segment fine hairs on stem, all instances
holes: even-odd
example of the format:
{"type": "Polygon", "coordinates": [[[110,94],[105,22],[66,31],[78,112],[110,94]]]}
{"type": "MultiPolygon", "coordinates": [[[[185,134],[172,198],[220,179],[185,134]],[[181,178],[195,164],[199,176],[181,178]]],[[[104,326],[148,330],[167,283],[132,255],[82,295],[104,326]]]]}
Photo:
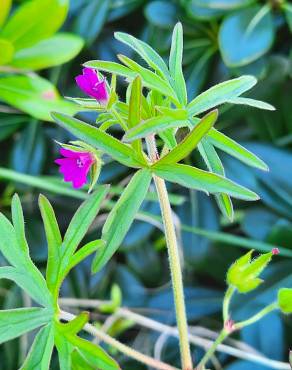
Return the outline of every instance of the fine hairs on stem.
{"type": "MultiPolygon", "coordinates": [[[[219,344],[217,347],[217,351],[239,359],[251,361],[255,363],[265,365],[273,369],[286,370],[290,370],[289,364],[284,362],[273,360],[266,357],[251,348],[249,349],[242,349],[223,344],[219,344]]],[[[178,338],[178,331],[176,327],[171,327],[167,325],[136,313],[127,308],[121,307],[115,311],[115,316],[124,318],[132,321],[141,326],[159,333],[166,333],[174,338],[178,338]]],[[[72,307],[73,308],[77,307],[92,308],[97,309],[103,305],[109,303],[109,301],[101,301],[94,299],[61,298],[59,301],[60,307],[68,308],[72,307]]],[[[189,333],[189,340],[191,344],[198,346],[206,350],[212,347],[214,342],[206,338],[195,335],[189,333]]]]}
{"type": "MultiPolygon", "coordinates": [[[[177,325],[179,333],[180,348],[182,365],[183,370],[189,370],[193,369],[193,366],[188,336],[188,328],[184,298],[182,275],[179,252],[171,208],[166,187],[164,180],[154,175],[153,176],[158,196],[165,231],[165,235],[168,251],[169,261],[173,290],[176,314],[177,325]]],[[[156,161],[158,155],[154,135],[146,139],[149,155],[152,162],[156,161]]]]}
{"type": "MultiPolygon", "coordinates": [[[[156,360],[133,349],[129,347],[118,341],[102,331],[93,326],[94,325],[86,324],[84,325],[83,330],[102,341],[114,347],[124,354],[146,365],[154,368],[160,370],[180,370],[176,368],[160,361],[156,360]]],[[[59,317],[63,320],[68,322],[73,320],[77,317],[70,313],[61,310],[59,317]]]]}

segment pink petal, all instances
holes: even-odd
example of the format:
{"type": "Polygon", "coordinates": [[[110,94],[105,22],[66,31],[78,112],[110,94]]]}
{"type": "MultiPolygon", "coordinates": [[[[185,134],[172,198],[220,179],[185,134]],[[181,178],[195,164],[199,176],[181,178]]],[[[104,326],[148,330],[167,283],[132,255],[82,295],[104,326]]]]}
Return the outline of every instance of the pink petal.
{"type": "Polygon", "coordinates": [[[73,188],[77,189],[80,188],[87,183],[87,179],[88,178],[80,176],[82,177],[76,178],[72,180],[73,188]]]}
{"type": "Polygon", "coordinates": [[[87,68],[87,67],[82,70],[84,78],[85,76],[87,80],[89,80],[91,85],[93,86],[97,83],[99,82],[99,78],[98,74],[95,69],[89,68],[87,68]]]}
{"type": "Polygon", "coordinates": [[[60,149],[60,154],[67,158],[78,158],[80,155],[80,153],[78,152],[63,148],[60,149]]]}
{"type": "Polygon", "coordinates": [[[76,82],[79,88],[84,92],[89,95],[91,95],[92,91],[92,87],[90,82],[86,77],[82,75],[78,75],[75,79],[76,82]]]}
{"type": "Polygon", "coordinates": [[[99,83],[93,88],[93,89],[95,93],[95,98],[100,101],[106,102],[108,99],[108,92],[106,87],[106,83],[107,82],[103,81],[99,83]]]}

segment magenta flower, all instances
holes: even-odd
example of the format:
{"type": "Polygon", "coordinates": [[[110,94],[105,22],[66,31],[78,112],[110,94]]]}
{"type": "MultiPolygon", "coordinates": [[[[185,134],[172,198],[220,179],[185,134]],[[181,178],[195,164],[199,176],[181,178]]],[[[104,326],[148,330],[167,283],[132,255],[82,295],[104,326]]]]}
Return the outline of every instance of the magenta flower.
{"type": "Polygon", "coordinates": [[[75,79],[77,84],[82,91],[83,91],[88,95],[94,98],[99,102],[103,104],[107,103],[109,97],[106,85],[105,79],[100,79],[96,70],[89,68],[84,68],[82,72],[84,73],[82,75],[78,75],[75,79]]]}
{"type": "Polygon", "coordinates": [[[89,152],[82,152],[72,151],[67,149],[61,148],[60,153],[65,158],[60,158],[54,161],[59,165],[60,165],[59,172],[63,174],[64,178],[64,181],[68,182],[72,182],[74,188],[79,188],[83,186],[83,185],[87,183],[87,175],[95,161],[94,155],[89,152]]]}

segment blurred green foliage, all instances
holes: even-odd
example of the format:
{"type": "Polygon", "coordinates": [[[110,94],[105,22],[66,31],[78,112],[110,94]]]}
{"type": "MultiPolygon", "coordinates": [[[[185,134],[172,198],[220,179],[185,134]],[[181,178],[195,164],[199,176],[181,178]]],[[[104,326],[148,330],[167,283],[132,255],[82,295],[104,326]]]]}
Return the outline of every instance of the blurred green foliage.
{"type": "MultiPolygon", "coordinates": [[[[244,248],[267,251],[272,245],[288,249],[264,272],[264,283],[256,291],[242,297],[235,297],[232,311],[236,320],[241,320],[274,299],[279,286],[292,287],[291,253],[292,249],[292,113],[291,105],[292,87],[292,5],[290,1],[278,0],[263,1],[249,0],[181,0],[174,1],[112,0],[72,0],[68,8],[67,0],[52,0],[14,1],[2,0],[0,4],[0,90],[1,189],[0,208],[8,214],[12,194],[17,190],[21,195],[27,218],[26,228],[33,259],[41,270],[45,265],[47,249],[37,207],[38,192],[46,193],[54,205],[63,232],[73,212],[86,196],[85,192],[72,190],[58,178],[57,167],[52,163],[59,149],[54,139],[64,143],[72,138],[68,133],[51,123],[50,110],[56,110],[74,114],[75,106],[60,96],[81,96],[74,83],[74,76],[80,72],[80,65],[90,59],[115,60],[115,55],[123,46],[113,38],[114,31],[126,31],[148,42],[162,54],[166,56],[171,40],[171,30],[178,19],[183,23],[185,35],[184,66],[190,99],[204,89],[228,78],[246,74],[254,75],[261,80],[253,92],[253,98],[268,101],[277,108],[277,112],[267,112],[240,106],[221,108],[218,125],[225,133],[242,143],[266,162],[270,169],[270,173],[263,173],[242,164],[228,156],[222,156],[227,176],[252,189],[261,196],[261,201],[249,204],[236,202],[235,222],[231,223],[221,217],[212,199],[193,190],[179,194],[176,187],[172,186],[174,208],[180,219],[180,236],[185,258],[186,305],[190,324],[218,328],[220,321],[220,310],[226,270],[231,263],[242,254],[244,248]]],[[[175,321],[164,240],[159,229],[159,208],[155,198],[150,197],[143,204],[140,216],[126,237],[122,247],[109,264],[99,273],[90,277],[90,260],[86,260],[70,274],[63,287],[62,295],[87,298],[108,298],[110,288],[114,282],[121,288],[123,305],[138,308],[152,317],[172,325],[175,321]]],[[[270,358],[287,361],[289,348],[292,342],[292,320],[274,313],[240,333],[240,338],[270,358]]],[[[0,348],[0,370],[15,370],[24,358],[27,343],[14,339],[0,348]]],[[[108,161],[102,171],[100,182],[114,182],[117,186],[112,193],[114,200],[119,192],[119,183],[127,183],[129,172],[121,165],[108,161]]],[[[0,299],[2,308],[23,306],[27,300],[15,286],[0,280],[0,299]]],[[[135,327],[123,334],[123,340],[144,348],[152,348],[158,337],[152,333],[135,327]]],[[[226,370],[263,370],[269,368],[242,361],[232,361],[221,354],[219,358],[226,370]]],[[[162,359],[178,366],[177,343],[170,339],[165,343],[162,359]]],[[[122,368],[144,369],[142,365],[133,364],[130,360],[117,356],[122,368]]],[[[104,220],[101,216],[92,227],[89,238],[100,232],[104,220]]],[[[194,154],[187,161],[203,167],[198,155],[194,154]]],[[[91,112],[82,113],[83,120],[93,121],[95,117],[91,112]]],[[[95,313],[95,318],[103,322],[104,314],[95,313]]],[[[124,54],[134,58],[130,50],[125,47],[124,54]]],[[[194,352],[197,357],[203,354],[197,347],[194,352]]]]}

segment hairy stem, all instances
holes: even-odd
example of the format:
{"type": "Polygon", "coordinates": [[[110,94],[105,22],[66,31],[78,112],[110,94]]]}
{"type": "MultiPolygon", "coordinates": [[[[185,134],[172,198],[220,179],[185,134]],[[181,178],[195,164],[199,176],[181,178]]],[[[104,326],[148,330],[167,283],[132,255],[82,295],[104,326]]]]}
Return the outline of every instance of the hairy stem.
{"type": "Polygon", "coordinates": [[[230,320],[229,308],[231,299],[235,291],[235,288],[231,286],[229,286],[225,294],[223,302],[223,320],[224,324],[229,318],[230,320]]]}
{"type": "MultiPolygon", "coordinates": [[[[251,347],[248,346],[244,343],[235,341],[238,348],[223,344],[218,344],[217,351],[224,353],[230,356],[268,366],[273,369],[286,370],[291,370],[291,366],[287,363],[270,359],[264,356],[251,347]]],[[[128,309],[129,308],[119,307],[115,313],[116,315],[130,320],[143,327],[161,333],[166,333],[174,338],[178,338],[178,329],[175,327],[171,327],[162,323],[141,315],[128,309]]],[[[103,301],[88,299],[66,298],[62,298],[58,301],[62,307],[70,307],[99,308],[102,304],[111,302],[109,301],[103,301]]],[[[207,350],[213,345],[212,341],[203,337],[189,333],[189,342],[207,350]]]]}
{"type": "Polygon", "coordinates": [[[213,355],[217,349],[217,348],[224,340],[228,335],[229,334],[224,328],[220,333],[216,340],[206,353],[200,362],[196,369],[198,370],[202,370],[206,367],[205,366],[209,360],[213,355]]]}
{"type": "Polygon", "coordinates": [[[256,314],[250,318],[246,320],[239,322],[234,325],[235,330],[237,330],[241,329],[246,326],[250,325],[256,322],[274,310],[275,310],[278,308],[278,304],[277,302],[273,302],[273,303],[267,306],[256,314]]]}
{"type": "MultiPolygon", "coordinates": [[[[109,345],[114,347],[120,352],[150,367],[160,370],[178,370],[178,369],[160,361],[156,360],[133,349],[120,342],[97,328],[90,324],[86,324],[83,328],[83,330],[102,341],[109,345]]],[[[77,317],[70,313],[61,310],[60,315],[60,319],[67,321],[72,321],[77,317]]]]}
{"type": "MultiPolygon", "coordinates": [[[[182,366],[183,370],[192,370],[193,368],[192,360],[188,336],[188,328],[185,305],[184,297],[182,273],[177,240],[171,208],[166,187],[164,180],[154,175],[153,175],[161,210],[165,233],[165,237],[167,245],[173,290],[177,325],[179,333],[180,350],[182,366]]],[[[157,152],[154,137],[149,137],[147,140],[148,149],[151,160],[153,161],[157,160],[157,152]]]]}
{"type": "MultiPolygon", "coordinates": [[[[197,368],[197,370],[203,370],[208,361],[212,356],[217,349],[218,346],[233,332],[241,329],[256,322],[274,310],[278,308],[278,302],[274,302],[269,305],[250,318],[232,325],[234,326],[228,330],[225,328],[223,328],[216,340],[204,356],[197,368]]],[[[228,311],[229,304],[231,297],[235,290],[229,287],[224,298],[225,307],[225,313],[224,310],[224,303],[223,305],[223,311],[224,323],[226,323],[229,318],[228,311]],[[227,303],[225,303],[226,299],[227,303]]]]}

